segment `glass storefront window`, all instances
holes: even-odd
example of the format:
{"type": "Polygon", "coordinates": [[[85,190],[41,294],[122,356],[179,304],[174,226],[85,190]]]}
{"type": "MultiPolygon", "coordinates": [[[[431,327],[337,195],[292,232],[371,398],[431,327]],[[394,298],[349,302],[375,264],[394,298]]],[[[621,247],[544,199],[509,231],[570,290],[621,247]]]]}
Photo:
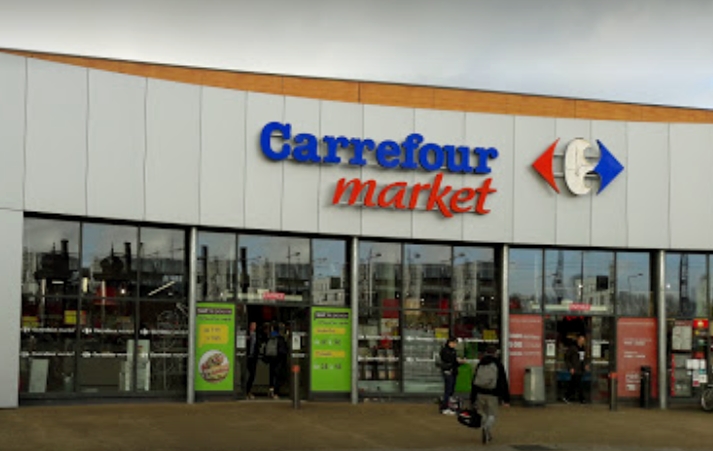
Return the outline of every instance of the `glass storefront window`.
{"type": "Polygon", "coordinates": [[[134,351],[134,340],[136,333],[135,323],[136,313],[136,301],[113,298],[89,297],[82,301],[82,311],[86,311],[87,321],[87,327],[81,328],[81,339],[79,343],[78,372],[79,391],[85,393],[94,393],[124,391],[133,391],[132,385],[133,363],[130,357],[134,351]]]}
{"type": "Polygon", "coordinates": [[[621,252],[616,255],[617,265],[617,272],[616,276],[617,284],[617,301],[618,315],[623,316],[640,316],[649,317],[654,316],[654,307],[653,298],[651,290],[650,261],[650,257],[648,253],[637,253],[621,252]]]}
{"type": "Polygon", "coordinates": [[[446,310],[404,310],[403,345],[404,362],[403,375],[405,392],[428,393],[440,393],[443,389],[443,379],[440,371],[435,365],[435,359],[439,354],[441,348],[450,334],[450,313],[446,310]]]}
{"type": "Polygon", "coordinates": [[[545,308],[547,312],[566,312],[578,308],[582,303],[582,296],[583,282],[582,271],[583,255],[581,251],[559,250],[545,250],[545,257],[545,308]]]}
{"type": "Polygon", "coordinates": [[[666,255],[666,268],[665,272],[666,286],[666,301],[667,317],[672,318],[680,318],[691,319],[698,316],[705,317],[707,310],[707,290],[708,286],[707,273],[707,260],[705,255],[670,253],[666,255]]]}
{"type": "Polygon", "coordinates": [[[405,245],[406,266],[403,277],[404,277],[405,294],[403,308],[408,309],[416,309],[420,308],[449,310],[450,306],[451,282],[451,248],[447,246],[427,245],[410,245],[405,245]]]}
{"type": "Polygon", "coordinates": [[[140,269],[139,280],[140,284],[139,297],[147,299],[178,299],[185,298],[186,292],[186,283],[185,279],[186,269],[186,235],[184,231],[158,228],[140,228],[140,269]]]}
{"type": "Polygon", "coordinates": [[[311,287],[312,303],[316,305],[335,306],[343,306],[348,305],[347,299],[348,295],[348,268],[346,256],[346,242],[342,240],[332,240],[316,239],[312,241],[313,259],[313,271],[311,287]]]}
{"type": "Polygon", "coordinates": [[[185,304],[159,301],[157,302],[141,302],[139,316],[140,320],[139,339],[139,349],[136,363],[137,369],[137,391],[183,391],[186,387],[188,347],[188,310],[185,304]]]}
{"type": "Polygon", "coordinates": [[[359,313],[363,312],[368,315],[370,310],[376,308],[396,308],[400,307],[402,284],[401,271],[401,245],[392,243],[360,242],[359,247],[359,313]]]}
{"type": "Polygon", "coordinates": [[[513,313],[538,313],[542,311],[543,265],[543,251],[540,249],[511,249],[509,257],[508,280],[508,291],[510,310],[513,313]]]}
{"type": "Polygon", "coordinates": [[[247,281],[242,285],[239,299],[249,302],[264,302],[268,301],[285,302],[304,302],[309,300],[310,294],[311,268],[310,239],[273,236],[241,235],[238,240],[240,251],[240,266],[247,268],[247,281]]]}
{"type": "Polygon", "coordinates": [[[583,255],[583,272],[584,276],[580,282],[581,286],[581,302],[588,306],[590,312],[595,314],[606,313],[613,313],[613,306],[612,300],[613,296],[615,273],[614,252],[592,251],[585,251],[583,255]]]}
{"type": "Polygon", "coordinates": [[[373,393],[390,393],[399,392],[401,388],[401,349],[402,343],[400,331],[401,330],[399,309],[394,308],[386,309],[370,309],[368,315],[363,314],[360,309],[358,336],[359,341],[358,350],[359,379],[358,386],[360,392],[373,393]]]}
{"type": "Polygon", "coordinates": [[[99,224],[84,224],[82,228],[82,294],[104,298],[127,298],[136,295],[137,269],[137,250],[138,228],[129,226],[123,226],[99,224]]]}
{"type": "Polygon", "coordinates": [[[78,296],[79,242],[80,229],[79,223],[73,222],[30,218],[26,218],[24,227],[23,252],[22,293],[29,296],[78,296]]]}
{"type": "MultiPolygon", "coordinates": [[[[236,257],[237,239],[236,234],[230,234],[206,232],[199,232],[197,240],[197,263],[196,267],[197,277],[197,302],[220,302],[235,299],[237,294],[236,285],[236,275],[237,261],[236,257]]],[[[248,285],[248,275],[247,266],[240,266],[241,281],[248,285]]]]}
{"type": "Polygon", "coordinates": [[[478,311],[487,311],[499,309],[495,273],[494,250],[490,248],[466,247],[453,247],[453,310],[460,312],[471,313],[478,311]]]}

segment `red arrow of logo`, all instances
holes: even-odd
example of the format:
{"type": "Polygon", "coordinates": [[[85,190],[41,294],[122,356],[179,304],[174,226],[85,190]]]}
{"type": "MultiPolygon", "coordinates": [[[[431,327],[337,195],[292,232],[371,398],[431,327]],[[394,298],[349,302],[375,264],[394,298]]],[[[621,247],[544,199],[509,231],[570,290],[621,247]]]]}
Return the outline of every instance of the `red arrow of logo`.
{"type": "Polygon", "coordinates": [[[555,142],[553,142],[547,150],[533,163],[533,167],[549,184],[557,193],[560,193],[559,189],[554,179],[553,164],[555,149],[559,141],[559,137],[555,142]]]}

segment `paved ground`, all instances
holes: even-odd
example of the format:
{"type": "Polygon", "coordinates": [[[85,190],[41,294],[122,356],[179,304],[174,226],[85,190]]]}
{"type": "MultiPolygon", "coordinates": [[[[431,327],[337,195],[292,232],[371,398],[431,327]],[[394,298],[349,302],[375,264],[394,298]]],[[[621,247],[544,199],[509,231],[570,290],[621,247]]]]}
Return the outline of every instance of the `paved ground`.
{"type": "MultiPolygon", "coordinates": [[[[480,447],[478,431],[463,427],[452,417],[440,415],[433,404],[366,403],[355,406],[345,403],[303,403],[301,410],[293,410],[288,402],[257,402],[207,403],[190,406],[183,404],[130,404],[91,406],[25,407],[18,410],[0,411],[0,451],[210,451],[417,450],[470,450],[480,447]]],[[[629,451],[649,449],[713,449],[713,415],[692,408],[666,411],[653,410],[647,411],[632,408],[611,412],[606,407],[577,405],[503,409],[501,420],[495,431],[495,441],[487,447],[494,451],[629,451]]]]}

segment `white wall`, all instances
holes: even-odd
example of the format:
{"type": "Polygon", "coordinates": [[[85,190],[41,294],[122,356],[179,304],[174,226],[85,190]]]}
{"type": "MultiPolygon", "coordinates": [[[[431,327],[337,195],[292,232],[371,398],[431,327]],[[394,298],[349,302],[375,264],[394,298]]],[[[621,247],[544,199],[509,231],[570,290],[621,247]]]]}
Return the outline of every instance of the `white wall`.
{"type": "MultiPolygon", "coordinates": [[[[713,208],[707,204],[713,185],[707,171],[713,161],[713,126],[578,120],[451,112],[352,104],[233,91],[146,79],[9,56],[0,56],[0,91],[8,100],[0,105],[0,139],[3,155],[0,206],[31,211],[109,218],[280,231],[472,242],[605,247],[713,249],[713,208]],[[258,148],[261,128],[269,121],[290,122],[294,133],[306,133],[401,141],[412,132],[422,133],[428,143],[496,147],[501,155],[491,162],[494,193],[488,198],[489,215],[459,214],[447,219],[436,211],[423,211],[425,195],[414,212],[331,205],[334,189],[339,178],[375,178],[382,186],[390,182],[431,183],[435,172],[387,170],[377,166],[371,151],[367,167],[348,167],[349,151],[341,153],[342,165],[324,165],[269,161],[258,148]],[[575,136],[602,141],[626,168],[600,195],[573,196],[561,178],[559,195],[531,168],[534,160],[558,138],[558,155],[575,136]]],[[[486,177],[445,173],[444,182],[456,189],[479,186],[486,177]]],[[[554,168],[561,173],[561,161],[554,168]]]]}
{"type": "Polygon", "coordinates": [[[0,285],[3,289],[3,295],[0,299],[0,308],[2,312],[0,316],[0,339],[3,343],[0,347],[0,402],[0,408],[10,408],[18,406],[20,332],[21,318],[21,272],[22,268],[23,218],[22,212],[0,209],[0,247],[3,251],[3,256],[0,260],[0,285]]]}

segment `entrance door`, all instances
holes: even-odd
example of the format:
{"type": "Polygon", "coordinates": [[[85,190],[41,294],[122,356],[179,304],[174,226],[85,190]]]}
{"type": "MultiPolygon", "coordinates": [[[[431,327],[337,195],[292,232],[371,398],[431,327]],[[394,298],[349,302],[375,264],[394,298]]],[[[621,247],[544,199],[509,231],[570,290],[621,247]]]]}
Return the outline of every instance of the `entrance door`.
{"type": "Polygon", "coordinates": [[[269,399],[271,365],[276,384],[275,393],[279,398],[292,399],[292,369],[295,364],[300,368],[300,398],[306,398],[309,366],[308,361],[308,346],[309,308],[303,307],[264,305],[251,305],[244,307],[245,311],[239,326],[238,336],[246,337],[237,341],[236,356],[240,364],[241,371],[240,384],[235,390],[236,396],[241,398],[247,396],[247,386],[249,379],[253,379],[250,392],[256,399],[269,399]],[[254,375],[251,375],[247,357],[248,334],[251,327],[255,327],[261,356],[254,368],[254,375]],[[285,340],[287,354],[272,358],[265,356],[268,338],[278,332],[285,340]]]}
{"type": "Polygon", "coordinates": [[[569,347],[575,342],[580,334],[585,336],[586,340],[585,350],[587,359],[590,363],[589,370],[583,375],[583,388],[585,400],[595,403],[608,402],[608,377],[615,359],[614,345],[615,340],[612,317],[558,316],[545,316],[545,366],[546,398],[548,403],[561,402],[565,396],[571,380],[571,376],[565,363],[565,355],[569,347]]]}

